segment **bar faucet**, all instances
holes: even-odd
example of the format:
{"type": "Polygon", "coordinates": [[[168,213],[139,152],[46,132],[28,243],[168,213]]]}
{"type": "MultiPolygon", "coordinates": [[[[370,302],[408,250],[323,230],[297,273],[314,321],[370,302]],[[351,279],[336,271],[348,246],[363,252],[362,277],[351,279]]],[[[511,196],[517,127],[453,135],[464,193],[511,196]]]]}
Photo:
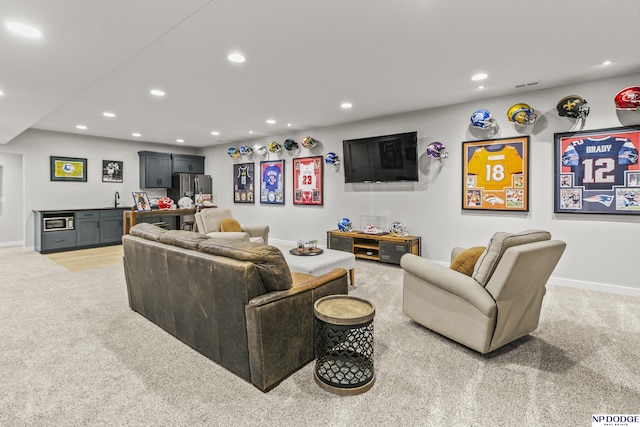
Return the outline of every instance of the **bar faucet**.
{"type": "Polygon", "coordinates": [[[115,194],[114,202],[115,204],[114,206],[117,208],[119,206],[119,202],[120,196],[118,191],[116,191],[115,194]]]}

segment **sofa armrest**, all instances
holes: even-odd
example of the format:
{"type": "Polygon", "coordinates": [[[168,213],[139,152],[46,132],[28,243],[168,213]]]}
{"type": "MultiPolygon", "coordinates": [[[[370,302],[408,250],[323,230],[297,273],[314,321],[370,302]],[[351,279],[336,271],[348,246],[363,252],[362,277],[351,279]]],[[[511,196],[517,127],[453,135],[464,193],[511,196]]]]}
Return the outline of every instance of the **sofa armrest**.
{"type": "Polygon", "coordinates": [[[206,236],[216,238],[232,239],[237,240],[242,240],[249,241],[249,233],[245,232],[210,232],[212,233],[207,233],[206,236]]]}
{"type": "Polygon", "coordinates": [[[314,315],[313,304],[321,297],[337,294],[348,294],[348,275],[346,270],[339,268],[320,276],[310,277],[287,291],[276,291],[252,299],[245,307],[251,376],[252,383],[262,391],[268,391],[284,379],[314,359],[313,339],[314,333],[314,315]]]}
{"type": "Polygon", "coordinates": [[[454,295],[466,301],[475,307],[482,313],[487,316],[491,316],[495,308],[495,301],[484,287],[470,277],[449,268],[437,264],[427,259],[411,254],[405,254],[401,259],[401,267],[408,273],[414,276],[422,282],[424,282],[424,286],[432,286],[454,295]]]}
{"type": "Polygon", "coordinates": [[[241,229],[249,234],[250,237],[261,237],[263,240],[265,245],[268,245],[269,226],[265,225],[241,225],[241,229]]]}

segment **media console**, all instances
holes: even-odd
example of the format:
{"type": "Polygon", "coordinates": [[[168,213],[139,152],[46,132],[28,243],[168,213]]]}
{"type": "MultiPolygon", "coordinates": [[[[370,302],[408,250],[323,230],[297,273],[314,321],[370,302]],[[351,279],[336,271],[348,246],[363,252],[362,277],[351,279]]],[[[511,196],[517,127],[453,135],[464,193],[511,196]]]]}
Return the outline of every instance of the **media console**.
{"type": "Polygon", "coordinates": [[[332,230],[327,232],[327,247],[331,249],[351,252],[358,258],[396,264],[400,264],[400,258],[406,253],[411,253],[416,255],[420,255],[421,249],[421,237],[417,236],[410,236],[400,237],[387,234],[368,234],[361,232],[354,231],[350,232],[344,232],[337,230],[332,230]]]}

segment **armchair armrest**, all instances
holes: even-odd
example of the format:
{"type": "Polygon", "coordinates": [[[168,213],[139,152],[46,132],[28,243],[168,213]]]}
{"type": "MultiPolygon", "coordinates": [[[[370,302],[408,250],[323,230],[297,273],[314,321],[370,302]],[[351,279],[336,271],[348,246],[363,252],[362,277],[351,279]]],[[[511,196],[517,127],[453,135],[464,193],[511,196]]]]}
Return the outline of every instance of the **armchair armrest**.
{"type": "Polygon", "coordinates": [[[261,237],[263,240],[265,245],[268,245],[269,225],[241,225],[241,229],[249,234],[250,237],[261,237]]]}
{"type": "Polygon", "coordinates": [[[491,316],[495,309],[495,302],[487,290],[472,278],[449,268],[437,264],[427,259],[411,254],[405,254],[401,259],[401,266],[407,273],[411,274],[423,282],[425,286],[432,286],[454,295],[466,301],[475,307],[482,313],[487,316],[491,316]]]}

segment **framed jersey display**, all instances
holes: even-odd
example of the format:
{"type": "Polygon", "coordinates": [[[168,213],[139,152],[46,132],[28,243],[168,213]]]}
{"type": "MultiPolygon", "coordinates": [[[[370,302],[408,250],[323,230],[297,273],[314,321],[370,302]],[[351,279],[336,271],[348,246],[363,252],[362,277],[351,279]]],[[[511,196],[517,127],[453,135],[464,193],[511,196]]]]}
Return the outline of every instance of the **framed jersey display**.
{"type": "Polygon", "coordinates": [[[260,190],[260,204],[284,204],[284,160],[275,160],[271,161],[260,161],[260,175],[261,179],[260,190]]]}
{"type": "Polygon", "coordinates": [[[557,213],[640,214],[640,167],[638,159],[640,148],[640,126],[612,128],[585,131],[558,133],[554,134],[555,201],[554,206],[557,213]]]}
{"type": "Polygon", "coordinates": [[[301,205],[323,205],[323,156],[313,156],[315,157],[295,158],[293,161],[293,177],[294,181],[293,190],[293,196],[294,204],[301,205]]]}
{"type": "Polygon", "coordinates": [[[254,203],[254,163],[246,163],[242,164],[233,164],[234,202],[235,203],[254,203]]]}
{"type": "Polygon", "coordinates": [[[529,136],[518,136],[520,137],[463,142],[463,176],[462,209],[474,210],[529,211],[528,194],[529,168],[528,164],[529,136]]]}

